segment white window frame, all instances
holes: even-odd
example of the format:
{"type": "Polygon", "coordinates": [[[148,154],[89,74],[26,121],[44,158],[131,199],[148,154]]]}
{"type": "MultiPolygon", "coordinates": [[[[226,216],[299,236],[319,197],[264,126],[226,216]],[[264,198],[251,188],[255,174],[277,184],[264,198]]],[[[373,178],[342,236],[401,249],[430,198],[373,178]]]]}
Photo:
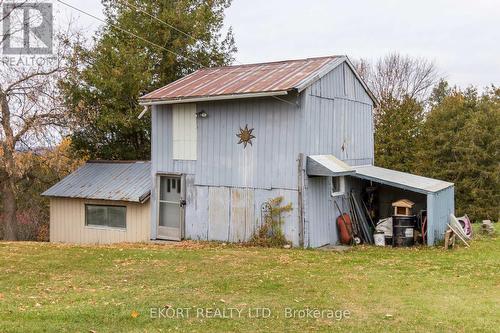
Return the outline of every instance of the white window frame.
{"type": "MultiPolygon", "coordinates": [[[[85,219],[84,223],[86,228],[99,229],[125,230],[127,229],[127,206],[123,205],[100,204],[98,204],[100,203],[85,203],[84,205],[85,215],[85,219]],[[89,218],[88,213],[88,207],[90,207],[91,206],[97,206],[108,209],[108,208],[112,207],[117,208],[122,208],[125,210],[124,221],[124,226],[122,227],[116,227],[108,225],[93,224],[89,223],[88,218],[89,218]]],[[[107,210],[105,214],[108,214],[107,210]]]]}
{"type": "Polygon", "coordinates": [[[175,160],[197,160],[197,128],[196,103],[184,103],[182,104],[174,104],[172,107],[172,158],[175,160]]]}
{"type": "Polygon", "coordinates": [[[336,197],[345,195],[346,182],[345,177],[346,176],[334,176],[336,177],[331,177],[331,191],[332,189],[331,195],[332,197],[336,197]]]}

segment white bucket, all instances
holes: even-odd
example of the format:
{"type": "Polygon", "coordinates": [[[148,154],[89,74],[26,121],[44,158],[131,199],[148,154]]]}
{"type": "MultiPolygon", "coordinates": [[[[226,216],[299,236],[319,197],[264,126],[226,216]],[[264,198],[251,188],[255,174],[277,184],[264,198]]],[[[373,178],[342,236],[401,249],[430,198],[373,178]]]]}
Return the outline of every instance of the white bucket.
{"type": "Polygon", "coordinates": [[[383,233],[375,233],[373,234],[374,240],[374,242],[376,246],[385,246],[385,234],[383,233]]]}

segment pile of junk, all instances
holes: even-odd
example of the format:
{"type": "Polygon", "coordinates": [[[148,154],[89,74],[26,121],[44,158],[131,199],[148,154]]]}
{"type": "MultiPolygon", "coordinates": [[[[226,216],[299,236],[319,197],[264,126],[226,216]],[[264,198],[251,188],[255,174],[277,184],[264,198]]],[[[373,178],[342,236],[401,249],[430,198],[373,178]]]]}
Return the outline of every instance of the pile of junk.
{"type": "MultiPolygon", "coordinates": [[[[377,246],[408,247],[416,245],[426,245],[427,221],[427,211],[423,209],[415,209],[415,203],[407,198],[400,198],[394,201],[385,204],[385,216],[381,216],[377,208],[382,206],[379,201],[376,187],[366,187],[363,195],[353,192],[342,195],[340,204],[335,199],[334,204],[340,216],[336,219],[340,243],[344,245],[373,244],[377,246]],[[344,210],[339,207],[343,206],[344,210]]],[[[451,214],[448,226],[452,233],[457,236],[467,245],[466,240],[471,239],[472,233],[471,223],[467,215],[457,218],[451,214]]]]}

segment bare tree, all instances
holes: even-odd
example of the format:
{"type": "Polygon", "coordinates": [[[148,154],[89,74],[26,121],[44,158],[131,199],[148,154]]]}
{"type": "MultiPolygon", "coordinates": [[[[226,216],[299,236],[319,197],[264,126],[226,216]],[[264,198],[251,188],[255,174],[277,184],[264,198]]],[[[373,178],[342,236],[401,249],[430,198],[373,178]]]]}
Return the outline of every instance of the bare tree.
{"type": "Polygon", "coordinates": [[[438,75],[435,65],[431,62],[425,59],[401,55],[397,53],[391,53],[372,64],[364,59],[356,62],[356,66],[359,73],[379,100],[383,103],[392,99],[397,100],[402,100],[405,96],[421,102],[426,101],[429,96],[432,87],[437,83],[438,75]]]}
{"type": "MultiPolygon", "coordinates": [[[[19,152],[29,150],[53,142],[58,130],[64,125],[65,112],[61,105],[58,88],[58,81],[66,71],[65,63],[71,49],[70,40],[72,40],[69,27],[68,30],[56,36],[53,54],[49,57],[26,56],[23,65],[13,65],[7,62],[0,63],[0,190],[2,201],[4,229],[3,235],[6,240],[17,240],[16,197],[16,189],[18,182],[24,178],[23,167],[19,161],[19,152]]],[[[0,40],[5,40],[4,36],[0,36],[0,40]]]]}

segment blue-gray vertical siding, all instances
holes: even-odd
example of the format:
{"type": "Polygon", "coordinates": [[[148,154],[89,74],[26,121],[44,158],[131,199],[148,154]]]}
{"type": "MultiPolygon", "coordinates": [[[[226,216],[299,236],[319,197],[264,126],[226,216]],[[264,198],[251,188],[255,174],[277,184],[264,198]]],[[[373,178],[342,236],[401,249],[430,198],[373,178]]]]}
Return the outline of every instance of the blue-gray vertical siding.
{"type": "Polygon", "coordinates": [[[373,102],[368,94],[347,64],[343,63],[305,90],[304,95],[305,102],[304,143],[304,151],[305,155],[322,154],[332,154],[352,165],[373,164],[374,154],[373,102]]]}
{"type": "MultiPolygon", "coordinates": [[[[258,210],[263,202],[278,195],[282,195],[294,205],[294,212],[287,218],[284,228],[285,234],[294,244],[298,243],[299,220],[298,207],[298,157],[301,152],[305,155],[320,154],[331,154],[353,165],[373,164],[373,131],[372,112],[373,102],[348,66],[344,63],[333,70],[297,96],[286,97],[286,102],[273,98],[255,98],[197,103],[197,111],[205,110],[209,117],[197,119],[197,161],[172,160],[172,107],[168,105],[152,107],[152,176],[154,180],[158,173],[181,173],[187,175],[186,237],[197,239],[210,239],[210,216],[209,197],[217,201],[218,191],[210,188],[251,188],[254,199],[249,208],[255,211],[254,222],[259,220],[258,210]],[[236,135],[246,125],[253,130],[253,144],[244,149],[236,135]]],[[[314,247],[337,242],[335,219],[337,215],[330,193],[330,183],[327,177],[312,181],[304,196],[304,204],[308,213],[304,216],[308,223],[305,227],[306,246],[314,247]]],[[[156,237],[156,181],[152,193],[152,237],[156,237]]],[[[231,236],[231,208],[223,208],[227,218],[228,240],[231,236]]],[[[231,199],[231,190],[219,190],[229,195],[222,195],[231,199]]],[[[211,229],[225,235],[225,227],[221,230],[211,229]]]]}
{"type": "Polygon", "coordinates": [[[194,174],[195,172],[196,161],[186,160],[174,160],[172,157],[173,152],[172,135],[172,109],[171,105],[159,105],[152,108],[152,170],[153,174],[160,173],[173,173],[194,174]]]}
{"type": "Polygon", "coordinates": [[[203,110],[209,114],[207,118],[198,120],[198,132],[199,144],[195,183],[199,185],[245,187],[267,189],[275,188],[288,189],[297,189],[297,158],[300,151],[301,109],[294,98],[288,99],[291,104],[272,98],[257,98],[253,99],[200,103],[197,107],[198,111],[203,110]],[[236,135],[247,125],[255,137],[245,149],[243,144],[238,144],[239,139],[236,135]]]}
{"type": "MultiPolygon", "coordinates": [[[[344,62],[304,91],[304,120],[302,152],[306,155],[325,154],[331,154],[352,165],[360,165],[373,164],[374,156],[373,102],[368,94],[347,64],[344,62]]],[[[334,203],[336,201],[342,213],[348,211],[341,197],[331,198],[331,183],[328,177],[309,177],[306,181],[306,189],[304,197],[305,213],[305,245],[309,247],[316,247],[328,244],[338,244],[338,234],[336,224],[336,219],[340,214],[334,203]]],[[[357,185],[357,181],[347,176],[346,183],[346,192],[350,191],[352,185],[357,185]]]]}
{"type": "Polygon", "coordinates": [[[452,186],[437,192],[427,194],[427,201],[428,222],[427,229],[427,241],[429,245],[435,245],[436,242],[444,238],[444,234],[447,228],[447,224],[449,223],[449,216],[455,212],[454,195],[454,187],[452,186]]]}
{"type": "Polygon", "coordinates": [[[348,66],[344,63],[316,82],[297,97],[289,97],[287,103],[274,98],[259,98],[197,103],[197,111],[207,111],[208,118],[197,118],[198,133],[197,154],[197,161],[172,160],[172,106],[166,105],[153,107],[152,116],[152,165],[153,173],[164,172],[195,174],[195,185],[247,187],[268,189],[272,188],[297,189],[297,160],[299,152],[306,155],[319,154],[332,154],[354,165],[373,163],[373,140],[372,101],[348,66]],[[239,129],[246,126],[253,129],[254,143],[243,150],[243,144],[237,144],[239,129]]]}
{"type": "Polygon", "coordinates": [[[310,177],[307,181],[306,195],[307,201],[307,210],[306,219],[308,222],[308,231],[306,235],[306,247],[318,247],[330,244],[334,244],[338,241],[337,230],[335,223],[336,213],[333,199],[331,196],[332,189],[329,177],[310,177]]]}

